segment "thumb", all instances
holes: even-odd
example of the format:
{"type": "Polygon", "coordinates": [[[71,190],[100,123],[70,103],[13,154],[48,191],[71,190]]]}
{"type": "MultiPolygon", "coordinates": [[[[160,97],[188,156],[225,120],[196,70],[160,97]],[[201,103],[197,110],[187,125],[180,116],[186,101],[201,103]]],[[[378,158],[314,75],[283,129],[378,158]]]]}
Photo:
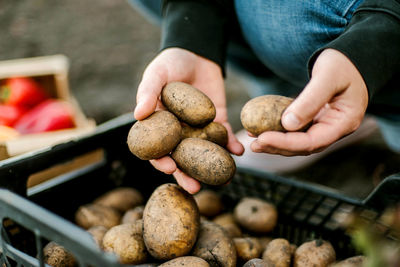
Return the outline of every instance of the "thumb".
{"type": "Polygon", "coordinates": [[[336,94],[336,90],[334,84],[328,76],[325,80],[323,77],[314,77],[310,81],[301,93],[287,108],[284,112],[281,119],[282,124],[285,129],[289,131],[295,131],[300,129],[307,125],[330,100],[336,94]]]}
{"type": "Polygon", "coordinates": [[[160,71],[154,71],[150,68],[144,72],[141,82],[138,87],[136,98],[137,105],[134,111],[134,117],[138,120],[144,119],[150,115],[155,111],[159,97],[161,93],[162,89],[166,82],[166,76],[160,71]]]}

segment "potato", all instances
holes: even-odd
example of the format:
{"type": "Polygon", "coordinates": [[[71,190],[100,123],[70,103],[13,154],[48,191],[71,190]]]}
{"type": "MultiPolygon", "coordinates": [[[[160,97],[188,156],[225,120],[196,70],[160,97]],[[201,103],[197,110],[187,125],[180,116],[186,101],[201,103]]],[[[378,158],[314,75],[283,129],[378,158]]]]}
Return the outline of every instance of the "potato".
{"type": "Polygon", "coordinates": [[[52,266],[57,267],[68,267],[77,266],[77,263],[73,255],[69,252],[63,247],[52,241],[51,241],[43,248],[44,260],[45,263],[52,266]]]}
{"type": "Polygon", "coordinates": [[[240,116],[241,122],[244,128],[251,133],[256,136],[257,136],[266,131],[279,131],[284,132],[285,130],[281,124],[281,117],[284,111],[294,99],[277,95],[264,95],[252,99],[247,102],[242,108],[240,116]]]}
{"type": "Polygon", "coordinates": [[[144,206],[138,206],[133,209],[126,211],[122,218],[121,222],[122,224],[127,223],[132,223],[138,220],[142,219],[143,215],[144,206]]]}
{"type": "Polygon", "coordinates": [[[182,256],[184,257],[179,257],[171,260],[160,265],[158,266],[161,267],[178,267],[182,266],[195,267],[208,267],[210,266],[206,261],[201,258],[192,256],[182,256]]]}
{"type": "Polygon", "coordinates": [[[277,211],[275,206],[261,199],[257,198],[249,197],[245,197],[237,204],[234,210],[234,216],[239,225],[248,230],[255,233],[267,233],[273,230],[277,222],[277,211]]]}
{"type": "Polygon", "coordinates": [[[123,224],[112,227],[105,235],[103,239],[103,247],[106,252],[114,253],[122,264],[138,264],[143,263],[147,260],[148,254],[144,242],[142,232],[142,228],[143,224],[142,220],[139,220],[134,223],[123,224]]]}
{"type": "Polygon", "coordinates": [[[147,118],[141,121],[137,121],[132,127],[129,132],[127,142],[130,150],[134,155],[143,160],[156,159],[166,155],[172,151],[181,140],[181,126],[177,118],[171,113],[167,111],[157,111],[147,118]]]}
{"type": "Polygon", "coordinates": [[[242,232],[240,228],[235,224],[227,224],[225,225],[221,225],[221,226],[226,232],[229,237],[233,238],[240,237],[242,236],[242,232]]]}
{"type": "Polygon", "coordinates": [[[244,262],[246,262],[254,258],[258,258],[261,255],[262,251],[261,247],[257,239],[255,238],[245,237],[243,238],[234,238],[233,240],[237,253],[238,260],[240,260],[244,262]]]}
{"type": "Polygon", "coordinates": [[[103,226],[107,228],[110,228],[120,223],[121,217],[120,213],[116,210],[112,208],[96,204],[85,204],[87,205],[80,206],[75,214],[75,220],[77,224],[85,229],[89,229],[90,227],[97,226],[103,226]]]}
{"type": "Polygon", "coordinates": [[[236,251],[234,244],[231,238],[225,232],[222,227],[212,222],[206,221],[202,221],[201,224],[200,231],[198,235],[197,241],[192,251],[192,255],[199,257],[205,260],[213,267],[227,267],[236,266],[236,262],[237,258],[236,251]]]}
{"type": "Polygon", "coordinates": [[[222,226],[224,225],[231,224],[236,224],[236,222],[232,213],[230,212],[226,212],[228,213],[224,213],[217,216],[213,219],[213,222],[222,226]]]}
{"type": "Polygon", "coordinates": [[[181,124],[182,128],[182,139],[187,138],[199,138],[213,142],[223,147],[227,146],[228,140],[228,133],[225,127],[221,124],[217,122],[212,122],[205,126],[206,127],[200,128],[192,127],[187,124],[183,123],[181,124]]]}
{"type": "Polygon", "coordinates": [[[265,260],[257,258],[255,258],[246,262],[243,266],[244,267],[275,267],[275,266],[272,262],[265,260]]]}
{"type": "Polygon", "coordinates": [[[196,138],[188,138],[181,141],[172,154],[172,157],[175,161],[179,169],[181,170],[190,176],[206,184],[213,185],[220,185],[225,184],[231,180],[236,170],[236,166],[231,154],[223,148],[209,141],[196,138]]]}
{"type": "MultiPolygon", "coordinates": [[[[134,267],[158,267],[160,265],[157,263],[144,263],[146,264],[134,265],[134,267]]],[[[127,267],[133,267],[132,265],[127,265],[127,267]]]]}
{"type": "Polygon", "coordinates": [[[97,245],[102,249],[102,241],[105,234],[108,230],[109,229],[103,226],[93,226],[87,230],[92,236],[97,245]]]}
{"type": "Polygon", "coordinates": [[[188,193],[176,184],[165,184],[160,186],[153,192],[146,205],[143,214],[143,235],[146,246],[150,254],[157,259],[165,260],[169,260],[176,257],[187,255],[195,243],[200,226],[200,216],[193,196],[188,193]]]}
{"type": "Polygon", "coordinates": [[[225,213],[215,217],[213,220],[213,222],[223,227],[224,229],[231,238],[240,237],[242,236],[242,232],[241,230],[236,223],[232,213],[225,213]]]}
{"type": "Polygon", "coordinates": [[[182,82],[173,82],[166,85],[161,92],[161,101],[166,108],[182,121],[192,126],[203,126],[213,121],[216,115],[216,110],[212,101],[204,93],[190,85],[182,82]]]}
{"type": "Polygon", "coordinates": [[[98,204],[116,209],[121,212],[124,212],[137,206],[143,204],[143,197],[141,193],[137,190],[133,188],[127,187],[119,187],[108,192],[96,199],[93,203],[98,204]]]}
{"type": "Polygon", "coordinates": [[[326,241],[320,240],[316,240],[312,241],[306,242],[299,246],[296,251],[294,255],[294,267],[299,267],[318,266],[323,267],[328,266],[335,261],[336,257],[335,251],[330,243],[326,241]]]}
{"type": "Polygon", "coordinates": [[[330,267],[363,267],[366,261],[366,257],[364,256],[354,256],[333,264],[331,265],[328,266],[330,267]]]}
{"type": "Polygon", "coordinates": [[[202,190],[195,195],[194,194],[194,198],[199,209],[200,214],[205,216],[208,217],[212,217],[217,215],[221,212],[223,208],[223,204],[219,195],[213,191],[211,190],[202,190]]]}
{"type": "Polygon", "coordinates": [[[266,259],[274,263],[276,267],[290,267],[291,265],[292,252],[291,245],[286,239],[280,238],[279,238],[271,240],[263,253],[262,257],[264,260],[266,259]]]}

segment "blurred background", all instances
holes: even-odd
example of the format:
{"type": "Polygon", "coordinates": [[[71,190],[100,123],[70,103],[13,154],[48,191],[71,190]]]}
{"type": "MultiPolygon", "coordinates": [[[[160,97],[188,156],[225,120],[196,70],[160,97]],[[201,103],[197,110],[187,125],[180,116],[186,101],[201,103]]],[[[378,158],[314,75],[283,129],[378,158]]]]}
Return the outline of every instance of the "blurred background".
{"type": "MultiPolygon", "coordinates": [[[[0,60],[59,54],[65,54],[70,60],[69,82],[71,91],[88,117],[95,119],[98,124],[125,113],[134,111],[136,90],[145,67],[159,51],[160,29],[145,19],[124,0],[108,0],[86,1],[73,0],[65,1],[33,0],[28,1],[0,0],[0,60]]],[[[372,137],[358,144],[350,146],[333,153],[311,166],[290,175],[297,178],[321,183],[341,190],[348,194],[365,197],[382,178],[400,170],[400,157],[386,149],[379,132],[372,137]]],[[[228,68],[226,83],[229,119],[235,131],[241,128],[239,118],[240,110],[249,97],[244,90],[245,84],[242,77],[228,68]]]]}
{"type": "MultiPolygon", "coordinates": [[[[133,111],[135,103],[136,90],[145,67],[158,52],[160,36],[160,30],[158,26],[152,24],[128,4],[126,0],[72,1],[52,1],[40,0],[24,1],[0,0],[0,60],[58,54],[65,54],[70,60],[70,88],[87,116],[95,119],[98,124],[121,114],[133,111]]],[[[230,88],[229,100],[235,99],[241,103],[247,101],[247,94],[240,89],[239,80],[231,82],[233,75],[229,75],[228,87],[230,88]]],[[[236,118],[242,104],[234,104],[229,107],[239,107],[230,113],[232,118],[236,118]]],[[[235,124],[236,129],[240,127],[236,119],[235,124]]]]}

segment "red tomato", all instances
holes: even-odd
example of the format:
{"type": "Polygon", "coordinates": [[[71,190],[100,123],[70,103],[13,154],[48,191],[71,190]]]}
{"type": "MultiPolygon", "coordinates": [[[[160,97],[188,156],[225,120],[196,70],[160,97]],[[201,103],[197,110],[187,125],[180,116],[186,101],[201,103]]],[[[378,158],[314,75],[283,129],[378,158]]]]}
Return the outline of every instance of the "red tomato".
{"type": "Polygon", "coordinates": [[[22,134],[34,133],[43,132],[75,127],[73,110],[72,109],[67,102],[59,100],[53,99],[49,99],[37,105],[33,108],[24,114],[14,125],[15,129],[22,134]]]}
{"type": "Polygon", "coordinates": [[[27,108],[31,108],[44,100],[48,98],[48,97],[43,88],[34,80],[30,78],[24,77],[16,77],[14,78],[10,78],[6,80],[5,84],[1,87],[0,92],[0,101],[5,104],[19,106],[23,106],[27,108]]]}
{"type": "Polygon", "coordinates": [[[7,126],[13,126],[16,121],[26,112],[26,109],[22,107],[7,105],[0,104],[0,125],[7,126]]]}

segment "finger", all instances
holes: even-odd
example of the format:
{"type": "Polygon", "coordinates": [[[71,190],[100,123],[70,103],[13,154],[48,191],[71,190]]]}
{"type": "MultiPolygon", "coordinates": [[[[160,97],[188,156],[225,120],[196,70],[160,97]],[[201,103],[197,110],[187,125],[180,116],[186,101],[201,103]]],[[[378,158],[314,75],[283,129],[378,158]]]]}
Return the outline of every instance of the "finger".
{"type": "Polygon", "coordinates": [[[234,133],[229,123],[225,122],[226,123],[222,123],[225,127],[227,129],[228,135],[228,143],[226,147],[231,153],[239,156],[243,154],[244,152],[244,147],[238,140],[234,133]]]}
{"type": "Polygon", "coordinates": [[[277,132],[266,132],[260,135],[251,145],[251,149],[255,152],[262,152],[274,154],[278,154],[287,156],[298,155],[307,155],[322,151],[331,144],[338,140],[347,133],[342,126],[336,124],[318,123],[312,126],[306,133],[300,132],[289,132],[285,133],[277,132]]]}
{"type": "Polygon", "coordinates": [[[318,113],[320,109],[324,107],[324,105],[330,101],[335,94],[337,94],[335,83],[332,79],[331,75],[329,76],[324,72],[320,72],[317,76],[313,77],[307,85],[299,96],[291,103],[283,113],[281,121],[284,128],[289,131],[295,131],[300,129],[312,120],[318,113]]]}
{"type": "Polygon", "coordinates": [[[176,165],[174,161],[171,157],[167,156],[165,156],[163,157],[158,159],[150,160],[150,163],[158,170],[164,173],[169,174],[173,174],[176,170],[177,169],[176,165]]]}
{"type": "Polygon", "coordinates": [[[247,135],[250,137],[256,138],[258,137],[250,132],[247,132],[247,135]]]}
{"type": "Polygon", "coordinates": [[[134,113],[135,118],[138,120],[144,119],[153,113],[156,109],[160,94],[164,85],[166,84],[167,80],[166,74],[164,72],[161,67],[150,67],[144,72],[141,83],[139,84],[136,99],[137,104],[134,113]]]}
{"type": "Polygon", "coordinates": [[[199,182],[193,178],[187,175],[180,170],[178,169],[176,169],[176,170],[173,174],[178,184],[185,190],[191,194],[195,194],[196,193],[201,189],[201,186],[199,182]]]}

